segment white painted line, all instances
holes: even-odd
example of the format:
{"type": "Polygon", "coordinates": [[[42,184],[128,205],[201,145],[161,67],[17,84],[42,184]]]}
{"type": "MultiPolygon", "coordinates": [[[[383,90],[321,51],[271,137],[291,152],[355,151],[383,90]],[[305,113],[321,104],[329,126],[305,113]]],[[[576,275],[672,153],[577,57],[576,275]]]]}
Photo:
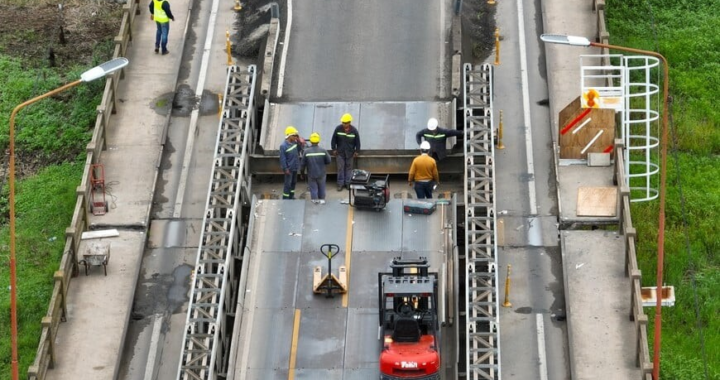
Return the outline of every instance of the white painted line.
{"type": "MultiPolygon", "coordinates": [[[[195,139],[197,132],[197,124],[199,116],[199,107],[195,107],[192,111],[184,155],[183,158],[183,163],[173,210],[173,217],[178,218],[181,216],[182,206],[188,179],[188,175],[195,139]]],[[[219,4],[219,0],[213,0],[206,37],[203,49],[203,53],[195,95],[199,101],[202,95],[209,65],[210,53],[211,53],[215,27],[219,4]]]]}
{"type": "Polygon", "coordinates": [[[575,129],[573,130],[572,134],[575,134],[580,130],[592,120],[593,119],[589,118],[585,121],[579,126],[575,129]]]}
{"type": "Polygon", "coordinates": [[[540,376],[540,380],[547,380],[548,378],[545,341],[543,315],[541,314],[536,314],[536,325],[538,348],[538,357],[540,376]]]}
{"type": "Polygon", "coordinates": [[[161,336],[163,320],[162,314],[158,314],[154,316],[154,321],[146,365],[144,380],[154,380],[155,378],[157,365],[159,361],[163,346],[160,342],[162,338],[161,336]]]}
{"type": "Polygon", "coordinates": [[[601,130],[593,137],[593,138],[584,148],[581,152],[581,154],[584,154],[592,145],[603,133],[605,131],[601,130]]]}
{"type": "Polygon", "coordinates": [[[285,71],[287,53],[289,49],[289,41],[292,24],[292,0],[287,0],[288,15],[283,45],[283,50],[280,63],[278,78],[278,84],[277,97],[282,97],[283,91],[285,71]]]}
{"type": "Polygon", "coordinates": [[[529,100],[527,58],[524,25],[522,0],[517,0],[518,16],[518,30],[521,72],[523,109],[523,113],[525,125],[525,139],[527,162],[527,169],[529,176],[528,187],[530,206],[530,215],[537,215],[537,205],[535,184],[532,139],[531,118],[529,100]]]}

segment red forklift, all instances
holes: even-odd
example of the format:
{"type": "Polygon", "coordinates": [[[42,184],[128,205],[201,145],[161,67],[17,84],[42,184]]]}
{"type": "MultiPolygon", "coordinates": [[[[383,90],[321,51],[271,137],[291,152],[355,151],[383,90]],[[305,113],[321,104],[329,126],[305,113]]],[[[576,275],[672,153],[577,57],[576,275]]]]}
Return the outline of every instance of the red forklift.
{"type": "Polygon", "coordinates": [[[438,295],[438,276],[436,272],[429,272],[429,265],[426,258],[410,259],[395,258],[391,265],[392,273],[378,273],[379,291],[379,321],[382,340],[382,348],[379,360],[380,372],[380,380],[439,380],[441,362],[439,346],[439,324],[437,315],[438,295]]]}

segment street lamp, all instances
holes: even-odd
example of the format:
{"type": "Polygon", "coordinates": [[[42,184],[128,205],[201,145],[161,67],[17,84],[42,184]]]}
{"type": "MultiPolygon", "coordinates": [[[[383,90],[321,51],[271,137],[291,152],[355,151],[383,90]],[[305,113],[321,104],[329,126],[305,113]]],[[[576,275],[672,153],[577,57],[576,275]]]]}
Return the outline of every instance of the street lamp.
{"type": "Polygon", "coordinates": [[[10,217],[10,261],[11,315],[12,379],[19,380],[18,359],[17,334],[16,278],[15,243],[15,165],[14,142],[14,127],[16,114],[26,106],[75,86],[84,82],[89,82],[103,77],[127,66],[129,62],[127,58],[122,57],[111,60],[82,73],[80,79],[70,83],[27,101],[15,107],[10,117],[9,132],[9,148],[10,152],[9,165],[9,195],[10,217]]]}
{"type": "Polygon", "coordinates": [[[657,264],[656,301],[653,368],[653,379],[659,380],[661,328],[662,289],[663,283],[664,244],[665,212],[666,170],[668,119],[668,106],[669,68],[666,58],[657,52],[593,42],[584,37],[548,34],[542,34],[540,37],[543,42],[576,46],[607,48],[655,57],[663,61],[663,94],[662,127],[660,143],[661,147],[661,154],[659,194],[660,199],[658,241],[657,264]]]}

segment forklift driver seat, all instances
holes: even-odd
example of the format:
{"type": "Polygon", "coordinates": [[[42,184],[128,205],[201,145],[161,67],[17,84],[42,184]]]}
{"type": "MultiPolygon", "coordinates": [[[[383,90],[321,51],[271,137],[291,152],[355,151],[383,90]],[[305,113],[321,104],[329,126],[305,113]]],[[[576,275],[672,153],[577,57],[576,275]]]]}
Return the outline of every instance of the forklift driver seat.
{"type": "Polygon", "coordinates": [[[419,342],[421,334],[418,322],[413,318],[398,318],[395,323],[392,339],[396,342],[419,342]]]}

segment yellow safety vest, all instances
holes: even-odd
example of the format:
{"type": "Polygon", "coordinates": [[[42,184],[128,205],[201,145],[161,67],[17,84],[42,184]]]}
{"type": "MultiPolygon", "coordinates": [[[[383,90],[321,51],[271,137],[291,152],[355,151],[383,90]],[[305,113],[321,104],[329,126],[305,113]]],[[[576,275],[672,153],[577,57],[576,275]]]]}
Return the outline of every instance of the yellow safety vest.
{"type": "Polygon", "coordinates": [[[169,22],[169,19],[165,11],[163,10],[162,5],[165,1],[166,0],[153,0],[154,6],[154,21],[161,23],[165,23],[169,22]]]}

